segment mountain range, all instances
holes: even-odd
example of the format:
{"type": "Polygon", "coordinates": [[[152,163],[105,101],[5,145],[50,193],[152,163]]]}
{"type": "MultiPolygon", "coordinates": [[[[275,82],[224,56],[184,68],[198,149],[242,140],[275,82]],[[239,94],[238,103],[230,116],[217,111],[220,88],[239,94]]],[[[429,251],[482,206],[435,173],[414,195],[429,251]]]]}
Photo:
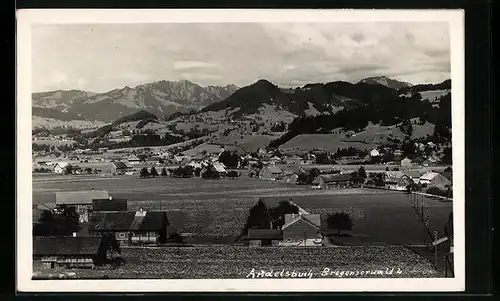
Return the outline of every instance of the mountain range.
{"type": "Polygon", "coordinates": [[[206,106],[225,99],[239,88],[233,85],[203,87],[187,80],[177,81],[166,81],[165,80],[136,86],[131,88],[127,86],[120,89],[116,89],[103,93],[98,93],[76,90],[65,91],[61,90],[32,94],[33,115],[46,118],[53,118],[62,120],[73,119],[95,120],[109,122],[141,110],[146,110],[159,116],[166,117],[178,112],[183,113],[197,111],[206,106]]]}
{"type": "Polygon", "coordinates": [[[354,84],[344,81],[321,83],[313,83],[291,89],[280,88],[269,81],[262,79],[250,85],[239,88],[234,85],[204,87],[186,80],[180,81],[160,81],[131,87],[125,87],[102,93],[75,90],[34,93],[32,96],[33,116],[63,120],[85,120],[110,122],[142,110],[148,111],[162,119],[173,118],[183,114],[225,111],[234,118],[257,113],[264,106],[272,106],[297,116],[304,116],[322,114],[332,114],[344,109],[354,109],[369,104],[376,104],[387,99],[396,100],[399,95],[430,90],[438,90],[445,94],[451,87],[451,80],[433,85],[413,85],[383,76],[366,78],[354,84]]]}

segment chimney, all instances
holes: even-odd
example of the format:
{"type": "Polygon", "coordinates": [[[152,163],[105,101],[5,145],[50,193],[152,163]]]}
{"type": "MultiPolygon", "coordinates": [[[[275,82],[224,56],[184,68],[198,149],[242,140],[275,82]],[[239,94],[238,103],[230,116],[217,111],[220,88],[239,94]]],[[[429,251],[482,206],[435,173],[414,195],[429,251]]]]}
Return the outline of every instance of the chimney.
{"type": "Polygon", "coordinates": [[[72,234],[73,237],[76,237],[77,235],[76,231],[75,233],[74,231],[72,234]]]}

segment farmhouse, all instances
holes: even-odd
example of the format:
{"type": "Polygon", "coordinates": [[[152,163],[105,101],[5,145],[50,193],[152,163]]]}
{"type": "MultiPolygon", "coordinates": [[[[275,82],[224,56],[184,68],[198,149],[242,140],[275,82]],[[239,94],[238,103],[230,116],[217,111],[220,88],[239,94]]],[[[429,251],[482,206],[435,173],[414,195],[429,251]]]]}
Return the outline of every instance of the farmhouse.
{"type": "Polygon", "coordinates": [[[401,191],[406,190],[407,186],[413,183],[413,180],[402,172],[400,171],[387,171],[384,174],[385,189],[395,190],[399,190],[401,191]]]}
{"type": "Polygon", "coordinates": [[[422,173],[420,170],[407,170],[403,172],[408,178],[412,179],[413,182],[417,184],[419,184],[420,180],[420,175],[421,177],[422,173]]]}
{"type": "Polygon", "coordinates": [[[133,154],[129,156],[125,159],[131,164],[136,164],[140,163],[140,159],[135,155],[133,154]]]}
{"type": "Polygon", "coordinates": [[[69,165],[67,162],[57,162],[54,166],[54,172],[60,174],[66,173],[65,172],[66,167],[69,165]]]}
{"type": "Polygon", "coordinates": [[[93,268],[97,265],[104,263],[106,260],[106,255],[108,250],[101,237],[65,237],[46,236],[42,237],[33,237],[33,260],[41,262],[44,268],[55,268],[59,267],[72,268],[93,268]]]}
{"type": "Polygon", "coordinates": [[[303,160],[301,157],[294,155],[296,156],[287,157],[284,159],[284,163],[287,164],[300,164],[304,161],[303,160]]]}
{"type": "Polygon", "coordinates": [[[310,154],[305,155],[304,158],[304,164],[312,164],[316,163],[316,155],[312,154],[308,153],[310,154]]]}
{"type": "Polygon", "coordinates": [[[320,216],[319,214],[285,214],[285,222],[281,230],[283,231],[283,240],[279,245],[286,246],[322,246],[323,237],[321,229],[320,216]]]}
{"type": "Polygon", "coordinates": [[[247,236],[248,245],[251,247],[272,246],[276,246],[279,245],[279,241],[283,240],[283,230],[265,229],[249,229],[247,236]]]}
{"type": "Polygon", "coordinates": [[[403,158],[405,159],[401,160],[400,165],[402,167],[412,167],[412,165],[413,165],[411,160],[408,158],[403,158]]]}
{"type": "Polygon", "coordinates": [[[281,163],[282,159],[281,158],[277,156],[273,156],[270,160],[269,163],[275,165],[273,164],[277,164],[281,163]]]}
{"type": "Polygon", "coordinates": [[[438,161],[439,160],[433,157],[431,157],[423,161],[423,166],[433,166],[437,165],[438,161]]]}
{"type": "Polygon", "coordinates": [[[441,188],[445,188],[450,185],[451,185],[451,181],[444,176],[439,173],[431,171],[424,173],[420,178],[420,181],[419,181],[422,186],[435,186],[441,188]]]}
{"type": "Polygon", "coordinates": [[[132,165],[127,161],[114,161],[116,162],[112,162],[113,168],[113,173],[121,174],[125,174],[132,169],[132,165]]]}
{"type": "Polygon", "coordinates": [[[278,167],[274,165],[269,165],[262,168],[259,173],[259,178],[269,180],[275,180],[282,174],[282,170],[278,167]]]}
{"type": "Polygon", "coordinates": [[[62,205],[75,206],[76,211],[79,215],[79,221],[82,223],[88,221],[88,215],[93,205],[92,201],[96,199],[109,199],[110,197],[108,191],[97,191],[94,190],[90,191],[75,191],[57,192],[55,193],[56,205],[62,205]]]}
{"type": "Polygon", "coordinates": [[[120,245],[155,244],[166,242],[168,235],[168,230],[169,222],[165,211],[146,211],[140,210],[136,212],[130,211],[104,212],[96,212],[91,215],[90,219],[89,232],[94,235],[101,236],[106,233],[113,233],[120,245]]]}
{"type": "Polygon", "coordinates": [[[340,188],[345,188],[350,187],[353,183],[352,175],[348,174],[321,174],[316,177],[312,184],[312,187],[317,189],[340,188]]]}

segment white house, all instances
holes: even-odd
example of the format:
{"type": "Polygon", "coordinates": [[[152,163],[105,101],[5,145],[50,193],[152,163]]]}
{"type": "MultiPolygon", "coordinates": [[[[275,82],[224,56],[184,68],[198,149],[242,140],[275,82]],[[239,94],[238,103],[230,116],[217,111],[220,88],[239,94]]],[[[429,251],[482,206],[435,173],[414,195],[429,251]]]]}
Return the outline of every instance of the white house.
{"type": "Polygon", "coordinates": [[[213,163],[213,166],[218,173],[224,173],[228,172],[226,170],[226,166],[221,162],[217,162],[219,161],[213,163]]]}
{"type": "Polygon", "coordinates": [[[69,165],[67,162],[57,162],[54,167],[54,172],[56,173],[63,174],[65,172],[65,168],[69,165]]]}
{"type": "Polygon", "coordinates": [[[451,184],[451,181],[439,173],[431,171],[429,171],[422,175],[419,180],[420,184],[426,186],[435,186],[441,188],[445,188],[451,184]]]}
{"type": "Polygon", "coordinates": [[[412,162],[411,159],[410,159],[406,157],[405,159],[404,157],[403,161],[402,159],[400,163],[401,167],[410,167],[412,166],[412,162]]]}
{"type": "Polygon", "coordinates": [[[380,156],[380,152],[376,149],[372,149],[370,152],[370,156],[372,157],[376,157],[380,156]]]}

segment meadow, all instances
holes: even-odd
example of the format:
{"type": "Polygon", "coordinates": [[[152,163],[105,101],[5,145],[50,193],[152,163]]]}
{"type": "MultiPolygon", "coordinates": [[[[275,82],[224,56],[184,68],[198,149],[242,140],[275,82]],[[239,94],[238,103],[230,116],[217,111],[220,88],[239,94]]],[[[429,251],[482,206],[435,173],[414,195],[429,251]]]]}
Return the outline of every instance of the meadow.
{"type": "Polygon", "coordinates": [[[310,272],[311,278],[412,278],[441,277],[429,261],[406,248],[393,246],[306,247],[278,247],[254,248],[218,245],[220,246],[175,247],[169,248],[122,248],[122,256],[127,261],[125,265],[118,267],[99,267],[94,270],[43,270],[34,262],[34,278],[114,278],[123,279],[130,278],[153,279],[213,279],[250,278],[261,270],[279,272],[284,271],[282,278],[289,278],[285,275],[288,270],[290,279],[294,272],[304,275],[310,272]],[[388,270],[394,269],[392,274],[384,274],[388,270]],[[330,273],[324,273],[327,267],[330,273]],[[256,273],[251,274],[254,268],[256,273]]]}
{"type": "MultiPolygon", "coordinates": [[[[184,233],[190,243],[232,243],[239,234],[245,223],[249,210],[260,197],[271,206],[282,200],[290,200],[312,213],[322,214],[323,223],[327,214],[342,211],[350,213],[354,223],[352,237],[339,239],[338,245],[369,244],[422,244],[428,239],[422,222],[413,208],[409,196],[403,193],[372,189],[313,190],[306,186],[280,183],[243,176],[237,179],[205,180],[197,178],[182,179],[178,178],[162,178],[140,179],[136,176],[99,178],[88,176],[35,176],[33,180],[33,204],[55,203],[54,191],[62,191],[100,189],[108,190],[114,198],[128,198],[128,210],[166,210],[171,223],[180,233],[184,233]]],[[[442,234],[448,215],[452,209],[452,203],[426,198],[429,210],[431,228],[442,234]]],[[[38,211],[34,210],[33,220],[36,220],[38,211]]]]}

